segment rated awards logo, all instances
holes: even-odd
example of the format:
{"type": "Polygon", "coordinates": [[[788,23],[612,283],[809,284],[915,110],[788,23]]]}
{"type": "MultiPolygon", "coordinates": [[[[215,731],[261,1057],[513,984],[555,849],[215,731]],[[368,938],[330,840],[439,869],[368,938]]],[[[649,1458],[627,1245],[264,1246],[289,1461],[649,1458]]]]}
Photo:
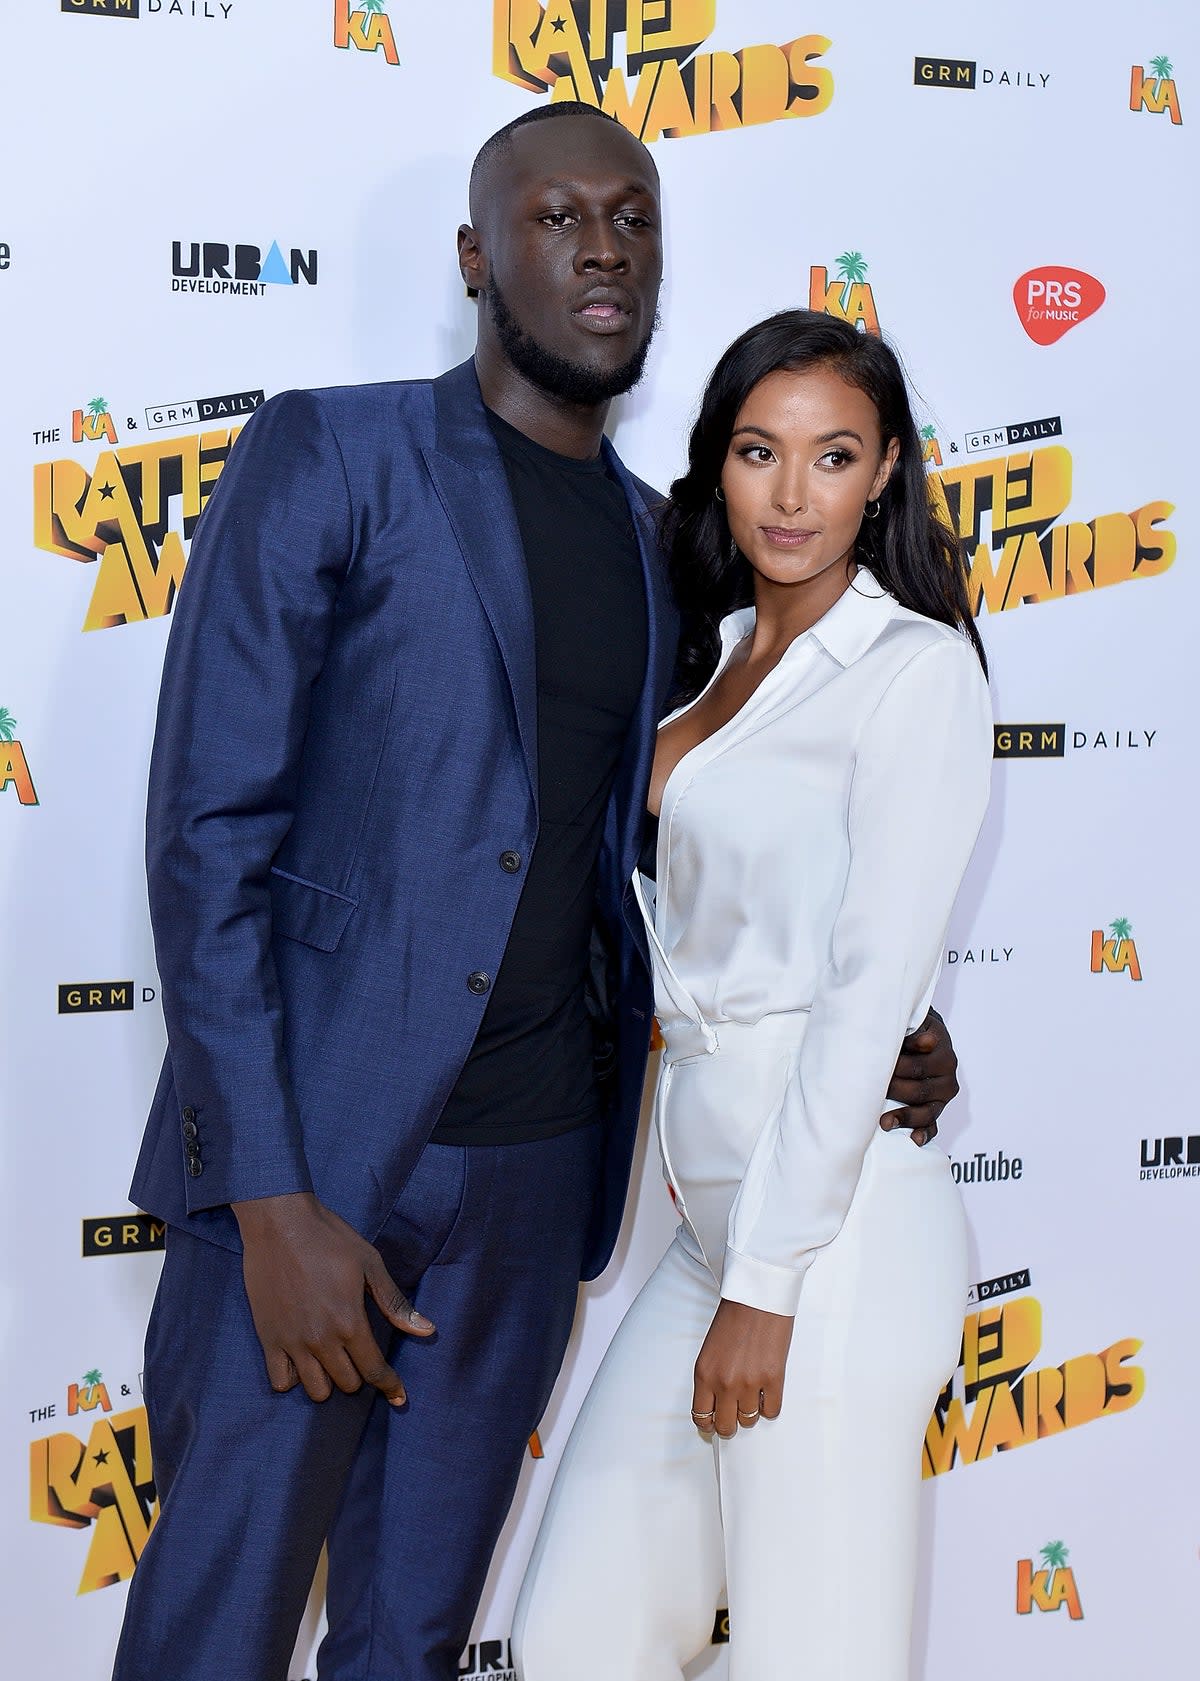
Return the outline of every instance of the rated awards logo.
{"type": "Polygon", "coordinates": [[[333,19],[333,43],[336,48],[373,54],[381,49],[386,63],[396,66],[400,63],[390,19],[383,0],[362,0],[361,6],[353,7],[350,0],[334,0],[333,19]]]}
{"type": "Polygon", "coordinates": [[[859,250],[847,250],[836,259],[836,277],[831,282],[827,266],[810,267],[810,285],[809,308],[848,322],[861,331],[880,334],[880,327],[872,287],[866,278],[869,265],[859,250]]]}
{"type": "Polygon", "coordinates": [[[582,101],[617,119],[644,143],[738,129],[785,119],[817,116],[829,108],[834,90],[832,72],[815,62],[829,50],[832,41],[819,34],[802,34],[782,44],[748,45],[737,51],[698,52],[717,25],[717,0],[554,0],[545,6],[536,0],[494,0],[493,74],[533,94],[551,93],[551,100],[582,101]],[[618,63],[617,38],[623,41],[623,63],[618,63]]]}
{"type": "Polygon", "coordinates": [[[1035,1570],[1032,1558],[1021,1559],[1017,1561],[1016,1610],[1019,1615],[1029,1614],[1035,1609],[1042,1612],[1055,1612],[1066,1606],[1071,1621],[1082,1620],[1084,1614],[1073,1568],[1066,1564],[1070,1551],[1061,1540],[1049,1542],[1040,1549],[1041,1568],[1035,1570]]]}
{"type": "Polygon", "coordinates": [[[1142,981],[1142,971],[1131,924],[1127,918],[1119,917],[1108,925],[1108,938],[1102,928],[1091,932],[1091,973],[1127,974],[1132,981],[1142,981]]]}
{"type": "Polygon", "coordinates": [[[186,564],[185,547],[242,427],[229,426],[102,450],[90,471],[83,463],[66,457],[34,465],[34,543],[42,551],[98,567],[82,629],[87,631],[135,623],[170,614],[186,564]]]}
{"type": "MultiPolygon", "coordinates": [[[[93,1368],[67,1387],[67,1417],[92,1421],[86,1441],[74,1432],[60,1431],[30,1442],[30,1516],[32,1521],[93,1532],[78,1589],[80,1595],[127,1579],[132,1575],[157,1515],[146,1410],[143,1404],[116,1412],[101,1370],[93,1368]]],[[[31,1410],[33,1421],[55,1418],[58,1408],[53,1404],[31,1410]]],[[[121,1397],[130,1396],[130,1385],[120,1385],[121,1397]]]]}
{"type": "MultiPolygon", "coordinates": [[[[1129,1363],[1143,1346],[1139,1338],[1122,1338],[1096,1353],[1078,1354],[1056,1365],[1030,1369],[1043,1344],[1042,1302],[1034,1295],[1019,1295],[981,1307],[966,1316],[957,1371],[940,1395],[927,1428],[923,1452],[923,1477],[929,1478],[1121,1413],[1139,1403],[1145,1391],[1145,1372],[1129,1363]]],[[[1003,1278],[987,1281],[989,1297],[1011,1287],[1003,1278]]],[[[1028,1288],[1028,1268],[1013,1275],[1017,1288],[1028,1288]]],[[[983,1300],[984,1286],[979,1286],[976,1299],[983,1300]]]]}
{"type": "Polygon", "coordinates": [[[0,795],[12,788],[20,805],[36,807],[39,803],[22,742],[16,736],[17,720],[7,707],[0,707],[0,795]]]}
{"type": "Polygon", "coordinates": [[[1016,312],[1027,335],[1039,346],[1049,346],[1096,312],[1106,300],[1105,288],[1097,278],[1075,268],[1051,265],[1027,271],[1014,283],[1013,296],[1016,312]]]}
{"type": "Polygon", "coordinates": [[[1131,78],[1129,108],[1132,112],[1145,112],[1158,115],[1169,112],[1172,125],[1181,125],[1182,118],[1178,94],[1175,83],[1172,62],[1165,54],[1149,59],[1150,75],[1143,66],[1135,64],[1131,68],[1131,78]]]}
{"type": "Polygon", "coordinates": [[[966,544],[970,566],[969,592],[973,612],[1000,612],[1027,604],[1061,599],[1134,579],[1151,579],[1167,571],[1176,558],[1176,536],[1159,527],[1175,510],[1170,501],[1150,501],[1129,512],[1117,511],[1082,520],[1063,520],[1072,495],[1073,458],[1066,445],[1052,444],[1036,449],[1023,449],[1006,455],[960,461],[929,476],[943,501],[942,513],[966,544]]]}

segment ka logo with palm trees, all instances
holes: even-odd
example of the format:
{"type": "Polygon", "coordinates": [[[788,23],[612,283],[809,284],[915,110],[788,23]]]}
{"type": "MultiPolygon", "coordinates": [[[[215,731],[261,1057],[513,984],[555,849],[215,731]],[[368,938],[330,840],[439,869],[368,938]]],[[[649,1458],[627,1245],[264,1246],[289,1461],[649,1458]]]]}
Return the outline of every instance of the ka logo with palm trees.
{"type": "Polygon", "coordinates": [[[1084,1615],[1073,1569],[1066,1563],[1070,1551],[1060,1539],[1048,1543],[1040,1549],[1041,1568],[1035,1571],[1032,1559],[1020,1559],[1017,1564],[1016,1613],[1023,1615],[1031,1613],[1034,1608],[1046,1612],[1059,1611],[1065,1604],[1070,1620],[1081,1620],[1084,1615]]]}
{"type": "Polygon", "coordinates": [[[871,285],[866,278],[869,265],[859,250],[847,250],[836,259],[837,278],[830,280],[827,266],[811,266],[809,308],[849,322],[859,330],[878,335],[881,331],[871,285]]]}
{"type": "Polygon", "coordinates": [[[105,1413],[112,1411],[112,1405],[100,1371],[94,1368],[86,1372],[78,1384],[69,1384],[67,1392],[67,1414],[73,1416],[82,1411],[91,1411],[98,1407],[105,1413]]]}
{"type": "Polygon", "coordinates": [[[939,441],[936,432],[936,427],[932,424],[926,424],[920,428],[920,437],[922,445],[922,457],[925,464],[940,467],[944,464],[939,441]]]}
{"type": "Polygon", "coordinates": [[[1108,925],[1108,938],[1102,929],[1093,930],[1091,936],[1091,973],[1126,973],[1133,981],[1141,981],[1142,973],[1131,922],[1126,917],[1119,917],[1108,925]]]}
{"type": "Polygon", "coordinates": [[[111,443],[117,442],[117,434],[107,400],[102,397],[95,397],[89,401],[85,409],[74,409],[72,420],[72,438],[75,443],[87,441],[95,442],[103,439],[111,443]]]}
{"type": "Polygon", "coordinates": [[[382,48],[384,60],[394,66],[400,63],[391,23],[386,10],[385,0],[362,0],[358,6],[352,8],[352,0],[334,0],[333,43],[336,48],[372,53],[382,48]]]}
{"type": "Polygon", "coordinates": [[[16,737],[17,720],[6,707],[0,707],[0,795],[11,786],[15,791],[20,805],[35,806],[39,803],[22,744],[16,737]]]}
{"type": "Polygon", "coordinates": [[[1174,79],[1172,61],[1165,55],[1157,55],[1150,60],[1150,75],[1142,65],[1132,65],[1129,109],[1134,112],[1143,111],[1158,115],[1169,110],[1172,125],[1180,125],[1182,121],[1179,99],[1174,79]]]}
{"type": "Polygon", "coordinates": [[[718,0],[554,0],[494,0],[493,74],[533,94],[551,93],[551,100],[578,100],[604,110],[645,143],[737,129],[784,119],[816,116],[828,109],[834,93],[833,73],[816,63],[833,44],[821,34],[803,35],[778,45],[767,43],[705,54],[698,51],[717,25],[718,0]],[[617,38],[623,39],[624,63],[618,63],[617,38]]]}

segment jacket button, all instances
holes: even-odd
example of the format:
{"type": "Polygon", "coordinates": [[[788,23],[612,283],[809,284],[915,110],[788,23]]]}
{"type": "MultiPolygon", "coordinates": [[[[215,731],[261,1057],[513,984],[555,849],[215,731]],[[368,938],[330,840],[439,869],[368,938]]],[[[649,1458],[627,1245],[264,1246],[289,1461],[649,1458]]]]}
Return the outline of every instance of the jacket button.
{"type": "Polygon", "coordinates": [[[522,863],[521,855],[517,852],[512,850],[506,850],[500,854],[499,860],[500,866],[506,873],[515,874],[520,870],[522,863]]]}
{"type": "Polygon", "coordinates": [[[196,1113],[193,1107],[187,1106],[182,1109],[182,1119],[184,1123],[191,1123],[195,1121],[196,1117],[196,1113]]]}
{"type": "Polygon", "coordinates": [[[491,985],[491,978],[485,973],[481,971],[474,971],[467,977],[467,985],[472,994],[481,995],[487,993],[491,985]]]}
{"type": "Polygon", "coordinates": [[[192,1118],[188,1118],[183,1121],[182,1130],[184,1138],[189,1141],[195,1140],[198,1135],[198,1128],[196,1123],[192,1118]]]}
{"type": "Polygon", "coordinates": [[[188,1158],[187,1168],[189,1175],[193,1177],[199,1177],[204,1171],[202,1162],[198,1156],[192,1156],[188,1158]]]}

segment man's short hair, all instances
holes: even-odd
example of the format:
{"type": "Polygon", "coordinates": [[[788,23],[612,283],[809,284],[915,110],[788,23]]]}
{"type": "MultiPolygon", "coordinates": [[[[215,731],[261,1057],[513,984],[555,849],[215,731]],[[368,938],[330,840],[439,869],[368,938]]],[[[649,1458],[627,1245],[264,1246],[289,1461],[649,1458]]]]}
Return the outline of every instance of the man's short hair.
{"type": "Polygon", "coordinates": [[[528,124],[559,118],[588,116],[614,123],[621,127],[617,119],[598,107],[585,102],[565,100],[533,107],[509,122],[489,137],[480,148],[472,165],[469,188],[469,211],[474,224],[482,207],[478,201],[484,179],[493,162],[497,161],[511,147],[513,135],[528,124]]]}

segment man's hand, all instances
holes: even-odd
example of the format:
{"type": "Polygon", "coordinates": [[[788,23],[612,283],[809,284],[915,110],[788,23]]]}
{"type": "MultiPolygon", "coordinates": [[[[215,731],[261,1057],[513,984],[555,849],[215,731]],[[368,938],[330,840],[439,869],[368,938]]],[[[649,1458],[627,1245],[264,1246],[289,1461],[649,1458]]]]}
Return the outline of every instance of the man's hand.
{"type": "Polygon", "coordinates": [[[375,1386],[393,1406],[403,1405],[407,1396],[400,1378],[385,1360],[368,1322],[364,1298],[368,1293],[388,1321],[398,1330],[421,1337],[430,1336],[436,1327],[413,1307],[388,1274],[379,1252],[310,1193],[297,1193],[233,1203],[244,1244],[243,1271],[246,1291],[272,1389],[282,1394],[300,1383],[313,1401],[325,1401],[335,1385],[346,1394],[357,1391],[364,1382],[375,1386]]]}
{"type": "Polygon", "coordinates": [[[887,1094],[888,1098],[906,1106],[883,1115],[879,1125],[887,1132],[898,1126],[910,1129],[913,1142],[920,1147],[937,1136],[939,1115],[959,1091],[957,1072],[958,1060],[946,1025],[938,1013],[931,1009],[918,1030],[905,1038],[887,1094]]]}
{"type": "Polygon", "coordinates": [[[781,1410],[785,1369],[794,1323],[792,1318],[722,1298],[695,1365],[692,1419],[698,1429],[727,1438],[763,1418],[775,1419],[781,1410]]]}

